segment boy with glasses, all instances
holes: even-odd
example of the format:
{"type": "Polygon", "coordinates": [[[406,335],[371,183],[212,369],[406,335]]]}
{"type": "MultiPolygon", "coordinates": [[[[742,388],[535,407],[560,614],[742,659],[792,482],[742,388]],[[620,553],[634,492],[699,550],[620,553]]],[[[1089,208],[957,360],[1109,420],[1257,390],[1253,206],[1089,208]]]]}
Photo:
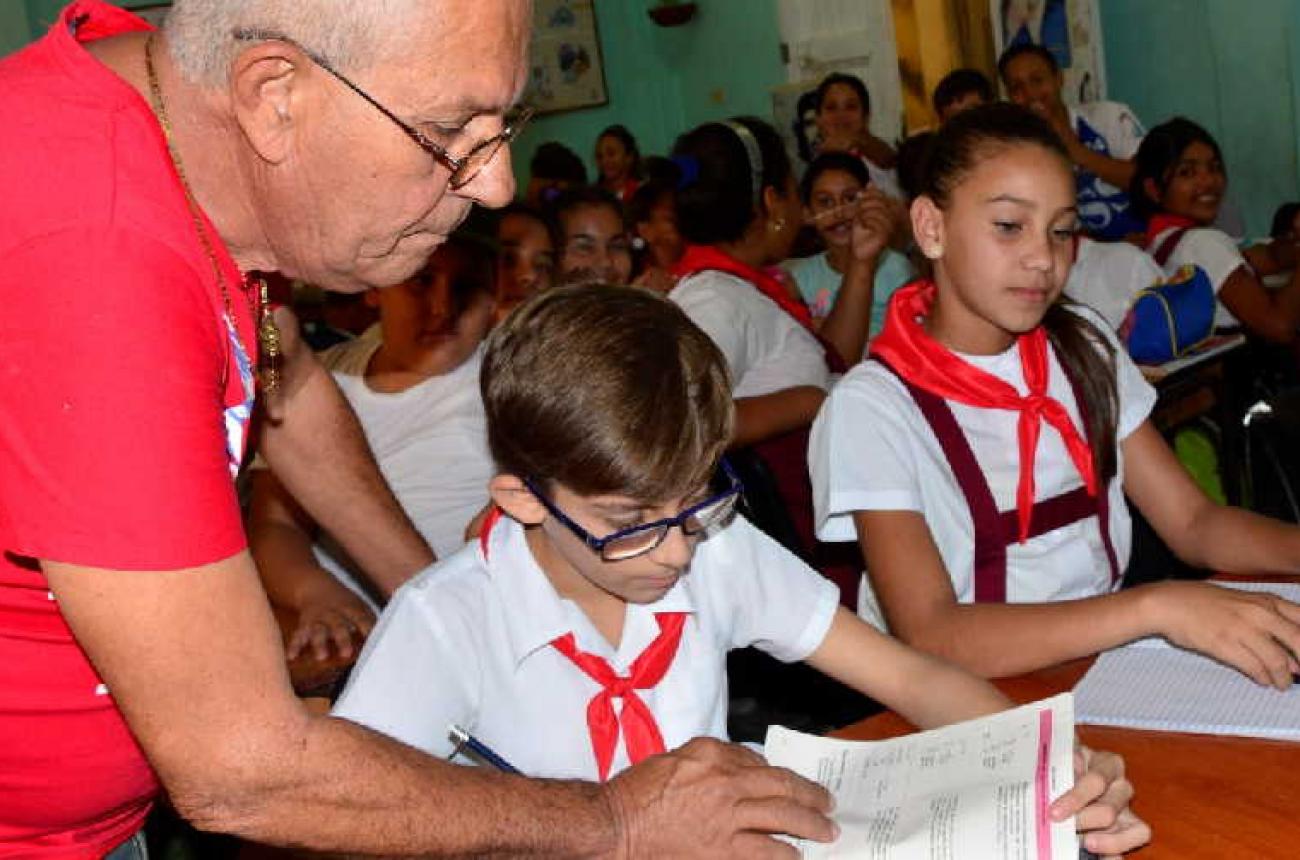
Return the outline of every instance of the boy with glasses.
{"type": "MultiPolygon", "coordinates": [[[[420,575],[396,594],[375,630],[334,712],[439,756],[454,753],[449,725],[461,725],[519,770],[535,776],[605,779],[649,756],[702,736],[725,737],[727,650],[753,644],[786,661],[802,660],[890,706],[919,726],[933,726],[1004,709],[1009,702],[988,683],[901,644],[839,607],[836,588],[734,512],[742,489],[721,456],[731,434],[733,410],[725,359],[707,335],[670,302],[636,287],[578,286],[547,291],[522,306],[491,335],[481,377],[490,447],[499,469],[489,488],[497,507],[476,542],[420,575]]],[[[1096,798],[1120,813],[1129,792],[1111,756],[1091,757],[1091,772],[1053,807],[1065,817],[1096,798]]]]}

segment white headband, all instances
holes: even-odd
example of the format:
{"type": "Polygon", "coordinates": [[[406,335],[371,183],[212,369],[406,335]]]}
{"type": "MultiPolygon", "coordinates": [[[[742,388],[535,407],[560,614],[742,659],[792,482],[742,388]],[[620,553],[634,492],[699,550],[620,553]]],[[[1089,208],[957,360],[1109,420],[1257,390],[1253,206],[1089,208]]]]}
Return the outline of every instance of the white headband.
{"type": "Polygon", "coordinates": [[[760,208],[761,201],[763,161],[758,141],[752,131],[742,123],[735,121],[729,120],[722,123],[735,133],[742,143],[745,149],[751,174],[751,179],[753,203],[756,209],[760,208]]]}

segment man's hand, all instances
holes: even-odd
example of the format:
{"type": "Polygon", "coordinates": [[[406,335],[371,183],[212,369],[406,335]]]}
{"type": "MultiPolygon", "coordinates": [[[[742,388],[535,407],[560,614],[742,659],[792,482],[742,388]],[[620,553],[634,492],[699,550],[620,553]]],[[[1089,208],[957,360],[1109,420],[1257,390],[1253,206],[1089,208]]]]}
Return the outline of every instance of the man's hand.
{"type": "Polygon", "coordinates": [[[673,752],[648,759],[608,782],[606,789],[621,836],[620,858],[797,858],[795,848],[772,838],[770,834],[787,834],[826,843],[838,836],[838,829],[827,816],[833,802],[824,789],[786,770],[766,766],[760,757],[742,747],[699,738],[673,752]]]}
{"type": "Polygon", "coordinates": [[[1151,828],[1133,813],[1129,806],[1134,793],[1133,785],[1125,778],[1123,758],[1113,753],[1096,751],[1078,744],[1074,758],[1075,786],[1053,803],[1050,812],[1052,819],[1059,822],[1076,815],[1076,829],[1081,835],[1084,848],[1109,860],[1146,844],[1151,838],[1151,828]]]}

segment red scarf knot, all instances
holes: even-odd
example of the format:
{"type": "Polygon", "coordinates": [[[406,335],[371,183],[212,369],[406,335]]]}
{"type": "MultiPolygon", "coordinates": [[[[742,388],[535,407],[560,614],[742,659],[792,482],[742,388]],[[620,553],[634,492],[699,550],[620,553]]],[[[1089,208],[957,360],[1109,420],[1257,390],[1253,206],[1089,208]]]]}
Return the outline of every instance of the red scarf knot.
{"type": "Polygon", "coordinates": [[[626,676],[617,675],[607,661],[597,655],[578,650],[572,632],[553,640],[552,645],[602,688],[588,703],[586,716],[600,781],[607,780],[621,730],[630,763],[635,764],[648,757],[665,751],[665,746],[655,718],[635,691],[654,688],[667,672],[678,650],[686,616],[680,612],[662,612],[655,615],[661,632],[632,663],[626,676]],[[615,697],[624,700],[621,715],[616,714],[613,703],[615,697]]]}
{"type": "Polygon", "coordinates": [[[920,321],[929,314],[936,294],[934,282],[920,280],[904,286],[891,297],[883,330],[871,344],[870,353],[887,362],[897,373],[913,385],[945,399],[980,408],[1018,411],[1017,436],[1020,465],[1016,497],[1020,543],[1028,540],[1035,497],[1034,463],[1043,421],[1057,430],[1090,495],[1095,497],[1098,491],[1091,448],[1074,424],[1063,404],[1048,395],[1049,369],[1046,330],[1040,325],[1017,338],[1017,346],[1028,394],[1024,396],[1006,382],[965,362],[929,335],[920,321]]]}

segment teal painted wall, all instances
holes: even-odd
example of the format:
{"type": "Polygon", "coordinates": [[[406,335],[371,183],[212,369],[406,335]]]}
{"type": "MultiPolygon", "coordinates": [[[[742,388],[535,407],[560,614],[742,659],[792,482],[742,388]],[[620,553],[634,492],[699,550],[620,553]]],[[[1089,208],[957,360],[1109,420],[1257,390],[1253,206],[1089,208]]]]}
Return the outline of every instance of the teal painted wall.
{"type": "Polygon", "coordinates": [[[0,56],[3,56],[25,45],[29,40],[31,33],[25,3],[21,0],[0,0],[0,56]]]}
{"type": "Polygon", "coordinates": [[[1104,35],[1109,97],[1131,105],[1148,128],[1179,113],[1207,127],[1223,149],[1229,173],[1230,195],[1244,211],[1250,235],[1266,235],[1275,206],[1286,200],[1300,199],[1300,124],[1300,0],[1102,0],[1100,8],[1104,35]]]}
{"type": "Polygon", "coordinates": [[[589,179],[596,177],[592,152],[597,134],[608,125],[621,122],[633,132],[644,154],[666,154],[677,135],[700,123],[737,114],[771,115],[770,89],[786,81],[779,51],[780,39],[776,0],[701,0],[696,18],[680,28],[657,28],[645,13],[650,0],[598,0],[595,7],[609,102],[604,106],[537,117],[514,147],[516,177],[526,182],[528,162],[538,143],[557,139],[574,149],[588,163],[589,179]]]}

